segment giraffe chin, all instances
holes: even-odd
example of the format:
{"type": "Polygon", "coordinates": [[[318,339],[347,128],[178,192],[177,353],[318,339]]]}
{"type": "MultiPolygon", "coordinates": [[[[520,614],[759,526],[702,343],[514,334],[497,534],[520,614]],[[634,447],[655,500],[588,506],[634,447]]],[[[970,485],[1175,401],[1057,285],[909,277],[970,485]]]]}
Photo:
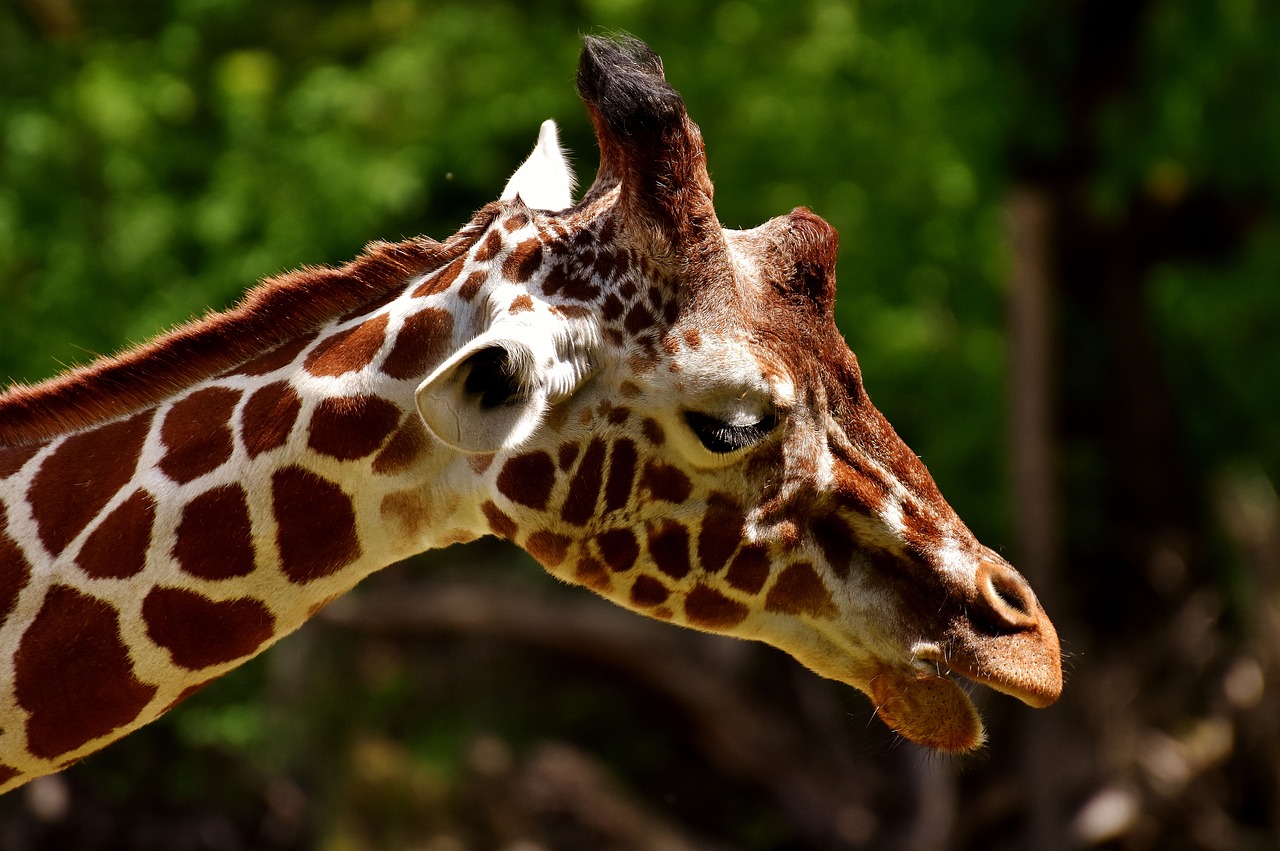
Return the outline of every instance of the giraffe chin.
{"type": "Polygon", "coordinates": [[[969,752],[981,747],[985,741],[985,733],[979,713],[961,686],[947,676],[924,670],[883,668],[870,682],[867,689],[875,705],[877,714],[889,727],[916,744],[947,752],[969,752]]]}

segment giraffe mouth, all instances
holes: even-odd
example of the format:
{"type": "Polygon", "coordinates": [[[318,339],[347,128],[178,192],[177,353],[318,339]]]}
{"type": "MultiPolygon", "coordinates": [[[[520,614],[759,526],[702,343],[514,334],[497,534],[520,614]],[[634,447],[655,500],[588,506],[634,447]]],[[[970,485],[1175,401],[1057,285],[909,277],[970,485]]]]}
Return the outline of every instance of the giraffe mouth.
{"type": "MultiPolygon", "coordinates": [[[[1005,670],[1006,666],[990,660],[986,664],[977,656],[968,652],[948,652],[934,642],[919,642],[912,649],[912,663],[905,667],[881,666],[870,682],[867,690],[875,705],[877,713],[887,725],[915,743],[947,752],[967,752],[981,747],[986,739],[981,718],[961,678],[1012,696],[1033,707],[1042,708],[1054,703],[1062,688],[1060,667],[1055,667],[1057,677],[1028,675],[1025,669],[1005,670]]],[[[1052,646],[1056,657],[1056,640],[1052,646]]]]}

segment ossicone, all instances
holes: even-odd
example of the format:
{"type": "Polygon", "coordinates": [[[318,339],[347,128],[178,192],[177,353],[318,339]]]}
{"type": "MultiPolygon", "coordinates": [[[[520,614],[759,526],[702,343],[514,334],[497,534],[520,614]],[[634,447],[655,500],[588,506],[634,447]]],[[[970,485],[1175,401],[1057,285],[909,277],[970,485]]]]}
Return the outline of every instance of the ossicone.
{"type": "Polygon", "coordinates": [[[676,243],[702,239],[707,224],[717,225],[711,203],[712,192],[700,131],[688,117],[682,97],[665,79],[661,60],[649,46],[631,37],[606,38],[586,36],[577,75],[577,88],[589,111],[600,146],[601,162],[597,177],[585,200],[590,200],[619,186],[621,211],[628,218],[643,220],[676,243]]]}

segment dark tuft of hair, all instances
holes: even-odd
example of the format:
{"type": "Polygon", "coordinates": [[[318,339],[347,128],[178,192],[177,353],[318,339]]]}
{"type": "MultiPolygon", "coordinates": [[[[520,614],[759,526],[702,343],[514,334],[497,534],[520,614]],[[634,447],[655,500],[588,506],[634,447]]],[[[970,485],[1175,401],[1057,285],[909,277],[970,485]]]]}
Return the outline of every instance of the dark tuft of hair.
{"type": "Polygon", "coordinates": [[[645,43],[631,36],[621,35],[612,37],[585,36],[577,77],[577,89],[583,100],[595,108],[614,136],[621,142],[642,142],[655,140],[663,131],[684,121],[685,109],[681,96],[665,79],[661,58],[645,43]]]}

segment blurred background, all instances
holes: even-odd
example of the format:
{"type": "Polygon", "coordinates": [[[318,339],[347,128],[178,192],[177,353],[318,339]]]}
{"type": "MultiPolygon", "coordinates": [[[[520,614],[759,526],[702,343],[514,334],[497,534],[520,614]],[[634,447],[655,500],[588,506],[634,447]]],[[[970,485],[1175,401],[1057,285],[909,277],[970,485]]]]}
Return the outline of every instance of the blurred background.
{"type": "Polygon", "coordinates": [[[839,319],[875,399],[977,534],[1027,573],[1057,624],[1069,659],[1064,698],[1043,712],[979,690],[991,743],[962,759],[928,754],[892,735],[858,692],[820,680],[775,650],[651,623],[549,579],[527,556],[488,540],[387,569],[291,638],[146,729],[67,771],[0,798],[0,849],[414,849],[418,851],[929,849],[1275,849],[1280,837],[1280,219],[1280,4],[1258,0],[1021,0],[1009,3],[653,0],[271,0],[21,0],[0,6],[0,381],[35,381],[235,300],[258,279],[304,264],[343,263],[371,239],[449,235],[498,192],[548,116],[557,120],[586,186],[598,157],[572,83],[581,32],[624,29],[652,43],[704,132],[722,222],[742,228],[806,204],[841,231],[839,319]]]}

